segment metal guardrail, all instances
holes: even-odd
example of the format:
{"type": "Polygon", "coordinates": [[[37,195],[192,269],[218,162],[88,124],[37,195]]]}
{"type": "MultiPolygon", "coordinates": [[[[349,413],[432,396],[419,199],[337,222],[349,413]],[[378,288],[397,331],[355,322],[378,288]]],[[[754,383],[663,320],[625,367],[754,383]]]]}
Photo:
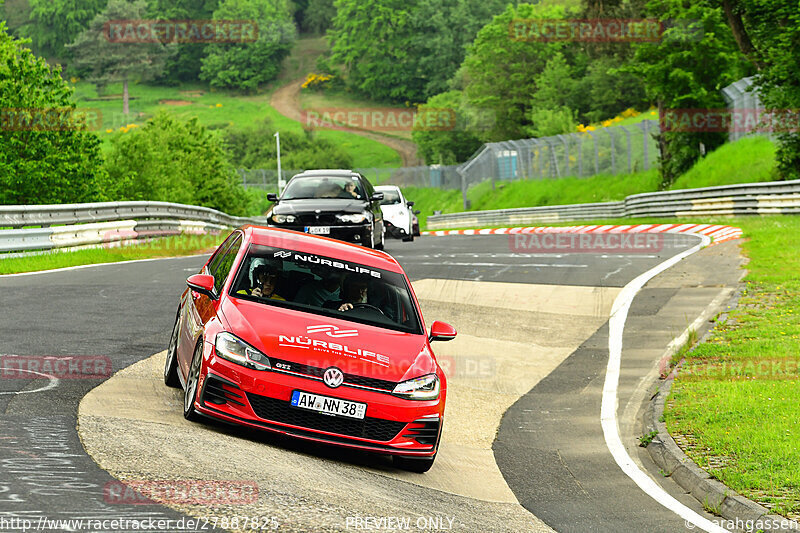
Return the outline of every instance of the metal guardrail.
{"type": "Polygon", "coordinates": [[[447,228],[476,227],[487,225],[515,225],[545,222],[591,220],[619,218],[762,215],[771,214],[800,214],[800,180],[760,183],[753,183],[638,194],[626,197],[622,202],[597,203],[467,212],[428,216],[427,221],[428,229],[434,230],[447,228]]]}
{"type": "Polygon", "coordinates": [[[0,228],[12,228],[0,230],[0,252],[19,252],[101,244],[105,243],[184,233],[202,233],[217,231],[250,223],[263,223],[263,219],[257,218],[235,217],[210,208],[163,202],[138,201],[134,202],[120,202],[44,205],[12,205],[0,206],[0,228]]]}

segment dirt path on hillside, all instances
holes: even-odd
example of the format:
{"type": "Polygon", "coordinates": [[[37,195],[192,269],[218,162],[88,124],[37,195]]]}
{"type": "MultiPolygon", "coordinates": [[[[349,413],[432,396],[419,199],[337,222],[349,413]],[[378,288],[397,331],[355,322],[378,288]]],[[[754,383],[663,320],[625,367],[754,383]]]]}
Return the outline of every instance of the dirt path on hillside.
{"type": "MultiPolygon", "coordinates": [[[[303,123],[299,99],[299,95],[304,78],[292,82],[276,90],[270,98],[270,105],[283,115],[289,118],[303,123]]],[[[391,137],[377,133],[358,130],[346,129],[345,131],[371,139],[390,147],[399,153],[404,167],[424,165],[424,162],[417,155],[417,145],[411,141],[391,137]]]]}

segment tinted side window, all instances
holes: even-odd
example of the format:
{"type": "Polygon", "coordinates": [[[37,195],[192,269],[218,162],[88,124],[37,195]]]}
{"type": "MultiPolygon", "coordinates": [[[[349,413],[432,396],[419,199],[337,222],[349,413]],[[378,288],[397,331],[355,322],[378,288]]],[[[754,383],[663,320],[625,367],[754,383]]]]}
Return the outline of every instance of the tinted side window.
{"type": "Polygon", "coordinates": [[[228,250],[236,235],[236,232],[232,232],[221,245],[220,245],[208,264],[208,274],[213,275],[217,269],[219,265],[227,250],[228,250]]]}
{"type": "Polygon", "coordinates": [[[369,180],[362,176],[360,180],[365,189],[367,194],[366,193],[367,198],[371,197],[374,192],[375,192],[373,187],[369,180]]]}
{"type": "Polygon", "coordinates": [[[241,237],[238,237],[224,254],[221,259],[215,271],[211,273],[214,277],[215,292],[219,294],[231,270],[233,263],[242,243],[241,237]]]}

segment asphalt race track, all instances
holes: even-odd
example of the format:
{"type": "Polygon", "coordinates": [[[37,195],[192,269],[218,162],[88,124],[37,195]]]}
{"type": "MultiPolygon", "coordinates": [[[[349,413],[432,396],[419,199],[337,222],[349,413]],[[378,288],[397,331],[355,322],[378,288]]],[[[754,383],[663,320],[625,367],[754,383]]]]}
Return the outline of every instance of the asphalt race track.
{"type": "MultiPolygon", "coordinates": [[[[633,278],[698,242],[696,236],[666,235],[663,249],[653,253],[619,255],[604,253],[521,254],[512,252],[507,235],[424,237],[412,243],[387,242],[387,251],[397,257],[412,279],[428,325],[435,319],[451,322],[460,332],[457,340],[433,346],[449,375],[448,403],[441,451],[432,470],[422,475],[396,471],[387,460],[213,423],[190,424],[181,417],[181,394],[161,384],[163,355],[185,279],[206,261],[198,257],[127,263],[32,275],[0,277],[2,296],[0,402],[0,531],[21,531],[17,519],[31,520],[30,529],[63,531],[42,519],[149,519],[166,521],[150,531],[208,530],[215,523],[241,532],[254,529],[231,523],[232,517],[259,517],[259,529],[290,531],[422,530],[487,531],[686,531],[684,520],[640,490],[615,463],[604,442],[600,422],[600,400],[608,357],[608,318],[614,298],[633,278]],[[238,480],[258,484],[258,500],[244,505],[134,505],[111,500],[106,489],[116,478],[128,480],[238,480]],[[54,380],[45,375],[7,371],[19,357],[96,356],[92,361],[108,362],[114,378],[92,375],[54,380]],[[189,517],[209,517],[197,527],[185,527],[189,517]]],[[[702,250],[650,281],[635,299],[626,325],[618,399],[619,432],[630,456],[673,497],[705,517],[702,506],[661,475],[637,445],[639,409],[647,396],[647,387],[669,342],[710,305],[723,306],[741,275],[737,243],[730,242],[702,250]]]]}

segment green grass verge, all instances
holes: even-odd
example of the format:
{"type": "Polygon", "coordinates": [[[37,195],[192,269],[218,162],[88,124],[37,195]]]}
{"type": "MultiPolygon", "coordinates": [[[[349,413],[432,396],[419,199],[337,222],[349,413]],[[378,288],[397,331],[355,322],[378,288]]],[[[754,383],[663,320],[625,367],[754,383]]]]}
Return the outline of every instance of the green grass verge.
{"type": "Polygon", "coordinates": [[[732,220],[742,228],[747,239],[743,244],[744,252],[749,259],[746,291],[727,319],[718,323],[711,337],[686,355],[684,366],[678,374],[665,410],[665,419],[670,432],[687,436],[689,444],[688,455],[729,487],[785,516],[800,518],[800,326],[800,240],[795,237],[800,231],[800,217],[763,217],[732,220]]]}
{"type": "Polygon", "coordinates": [[[725,144],[700,161],[686,173],[678,178],[670,188],[677,189],[705,187],[750,182],[757,182],[770,181],[778,179],[776,168],[776,145],[767,138],[758,136],[743,138],[736,142],[725,144]]]}
{"type": "Polygon", "coordinates": [[[0,254],[0,274],[8,274],[48,270],[75,266],[126,261],[140,259],[193,255],[207,252],[217,247],[228,234],[223,233],[218,235],[192,235],[186,234],[178,236],[153,239],[146,243],[113,247],[90,248],[71,251],[62,251],[58,250],[39,254],[4,258],[0,254]]]}

